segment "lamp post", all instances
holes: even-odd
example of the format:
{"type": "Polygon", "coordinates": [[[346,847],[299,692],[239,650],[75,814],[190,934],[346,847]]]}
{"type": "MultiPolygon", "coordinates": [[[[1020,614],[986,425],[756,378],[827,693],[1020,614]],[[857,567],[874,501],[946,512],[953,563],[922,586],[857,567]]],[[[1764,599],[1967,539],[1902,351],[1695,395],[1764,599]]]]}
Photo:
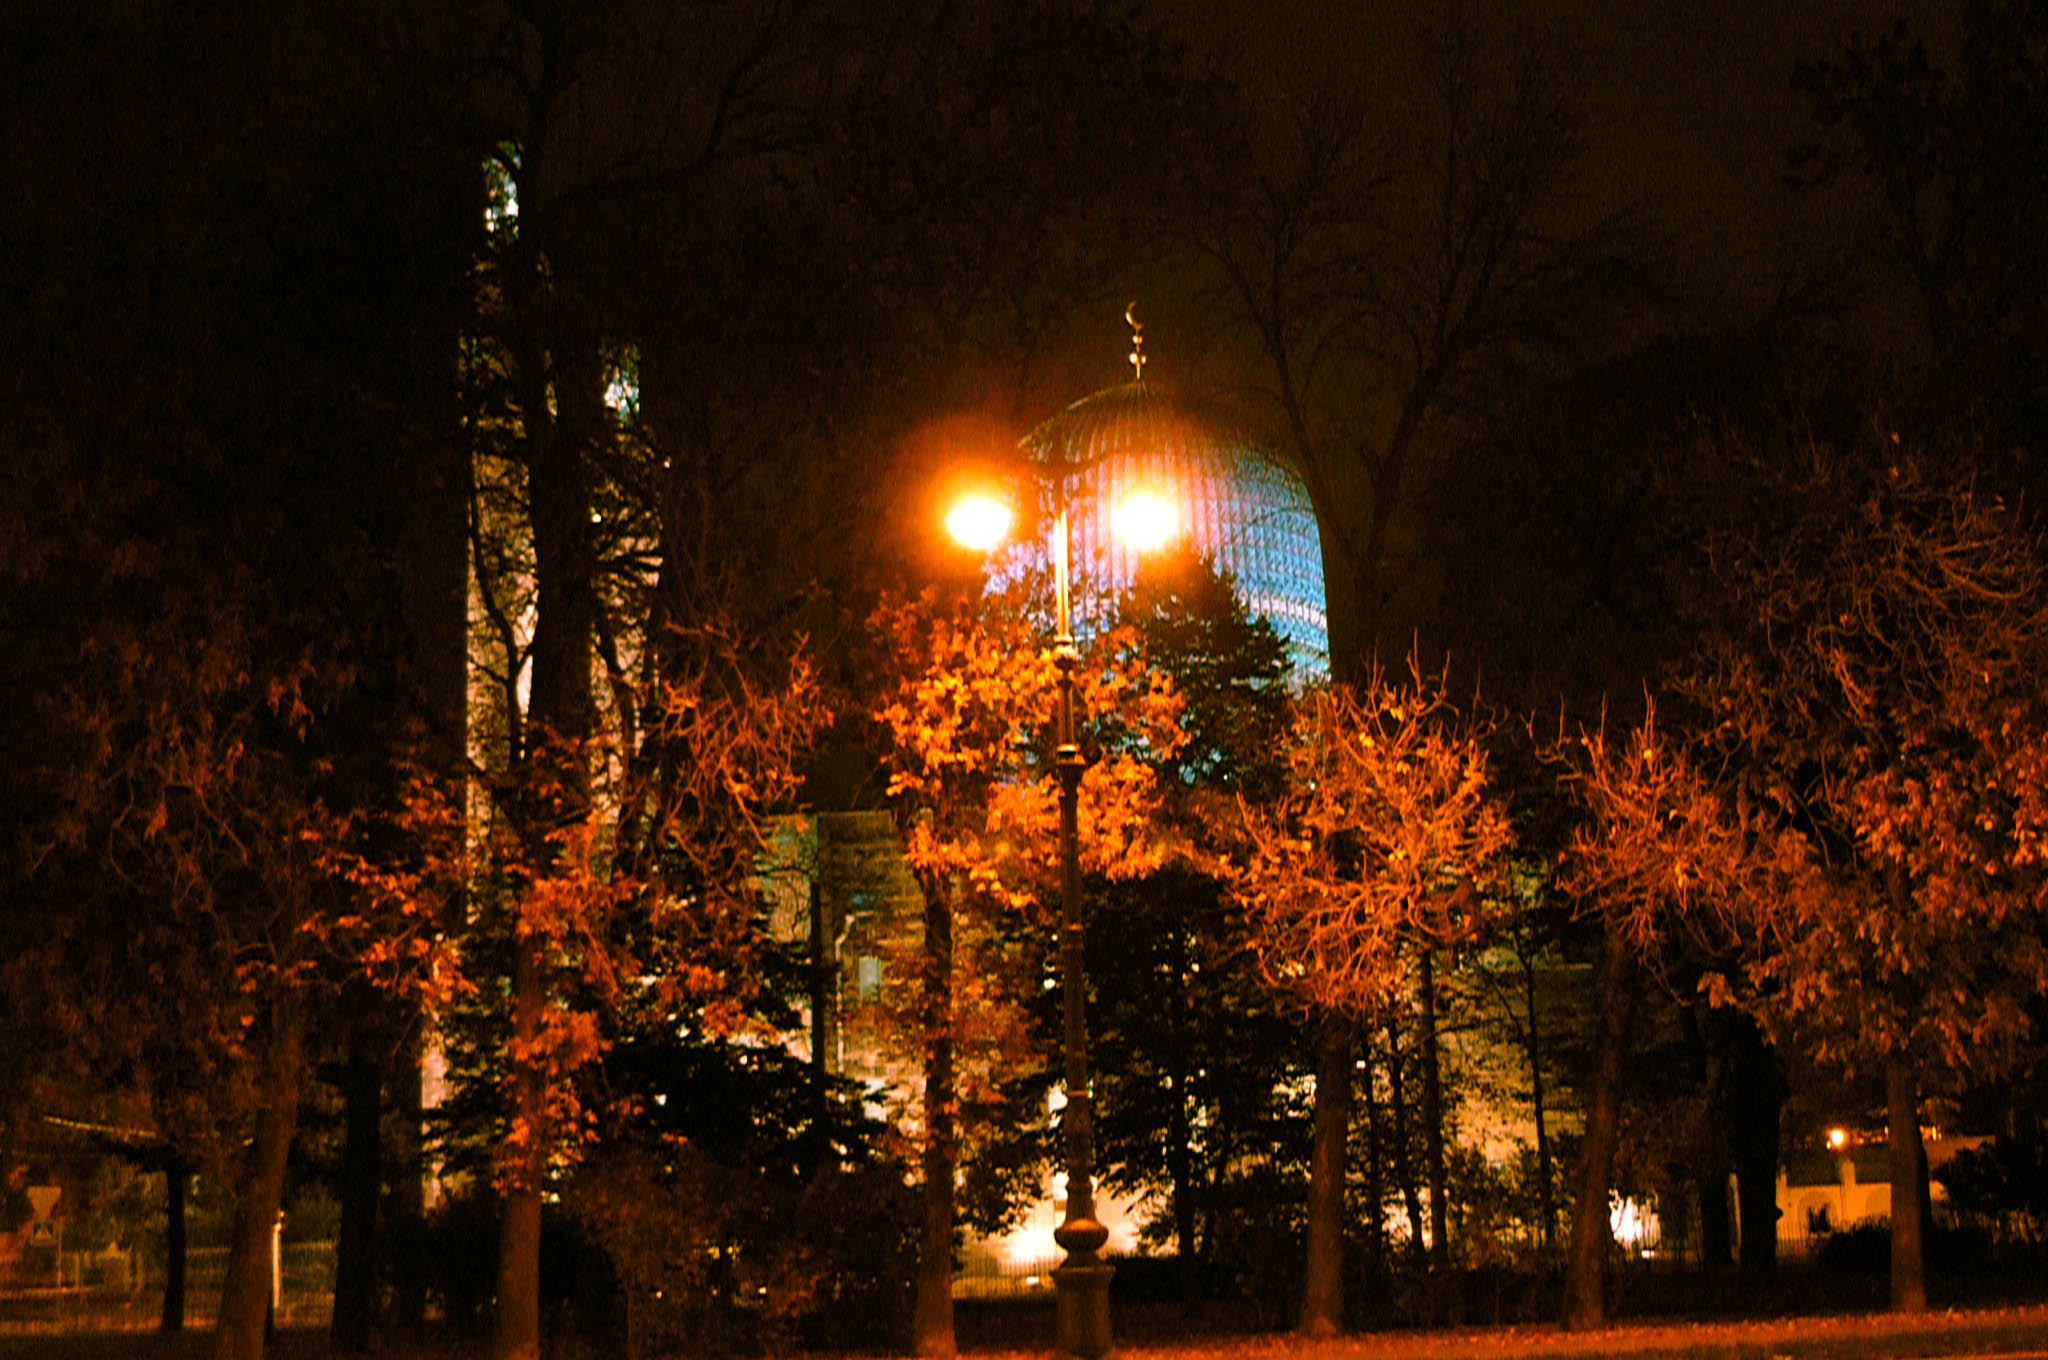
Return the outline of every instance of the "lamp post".
{"type": "Polygon", "coordinates": [[[1059,835],[1062,905],[1060,955],[1063,992],[1064,1106],[1062,1113],[1066,1168],[1066,1215],[1053,1236],[1067,1256],[1054,1273],[1057,1304],[1057,1355],[1099,1360],[1112,1349],[1108,1289],[1113,1269],[1100,1258],[1109,1233],[1095,1216],[1092,1168],[1092,1121],[1086,1044],[1084,926],[1078,860],[1078,791],[1084,763],[1075,738],[1074,706],[1078,652],[1072,631],[1068,557],[1070,550],[1067,506],[1063,497],[1055,520],[1053,552],[1057,625],[1053,656],[1059,683],[1055,769],[1058,785],[1059,835]]]}
{"type": "MultiPolygon", "coordinates": [[[[1096,1216],[1092,1162],[1092,1107],[1089,1086],[1085,993],[1084,921],[1078,854],[1078,798],[1084,762],[1075,733],[1076,672],[1080,659],[1071,621],[1069,513],[1063,485],[1049,544],[1054,576],[1056,624],[1053,655],[1058,681],[1055,764],[1058,793],[1061,894],[1060,965],[1063,995],[1064,1103],[1061,1122],[1064,1136],[1066,1213],[1053,1235],[1066,1257],[1054,1271],[1057,1312],[1056,1356],[1083,1360],[1102,1360],[1113,1349],[1108,1292],[1113,1269],[1100,1255],[1109,1233],[1096,1216]]],[[[1172,508],[1158,496],[1140,490],[1125,497],[1112,517],[1116,533],[1138,548],[1155,547],[1172,534],[1172,508]]],[[[1009,511],[998,502],[978,496],[958,503],[946,521],[956,540],[981,551],[994,547],[1008,533],[1009,511]]]]}

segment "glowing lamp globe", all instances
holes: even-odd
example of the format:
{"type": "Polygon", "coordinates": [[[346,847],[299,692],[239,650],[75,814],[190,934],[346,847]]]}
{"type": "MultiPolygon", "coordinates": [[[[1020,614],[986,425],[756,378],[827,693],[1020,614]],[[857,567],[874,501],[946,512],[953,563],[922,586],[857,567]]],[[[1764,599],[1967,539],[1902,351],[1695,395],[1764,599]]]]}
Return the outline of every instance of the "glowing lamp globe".
{"type": "Polygon", "coordinates": [[[1172,502],[1157,492],[1147,489],[1137,489],[1121,498],[1112,513],[1112,530],[1116,537],[1128,547],[1141,552],[1157,551],[1171,541],[1178,531],[1178,515],[1172,502]]]}
{"type": "Polygon", "coordinates": [[[949,533],[960,544],[976,551],[988,551],[1003,542],[1009,533],[1012,516],[1009,507],[990,497],[977,495],[967,497],[956,503],[948,513],[945,522],[949,533]]]}

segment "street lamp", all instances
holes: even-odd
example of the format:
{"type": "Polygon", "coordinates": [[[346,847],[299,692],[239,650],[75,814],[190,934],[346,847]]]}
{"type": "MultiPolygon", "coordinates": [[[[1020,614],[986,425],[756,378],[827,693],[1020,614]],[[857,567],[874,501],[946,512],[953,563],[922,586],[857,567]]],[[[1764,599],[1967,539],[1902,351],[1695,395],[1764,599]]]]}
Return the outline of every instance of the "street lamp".
{"type": "MultiPolygon", "coordinates": [[[[1056,1356],[1100,1360],[1112,1350],[1108,1290],[1113,1268],[1100,1257],[1109,1232],[1096,1217],[1092,1171],[1092,1125],[1086,1044],[1084,930],[1078,857],[1078,793],[1084,762],[1075,736],[1075,675],[1080,658],[1072,629],[1068,499],[1062,483],[1049,546],[1054,573],[1056,622],[1054,658],[1059,684],[1055,762],[1058,791],[1062,917],[1060,963],[1064,997],[1063,1026],[1065,1106],[1066,1217],[1053,1233],[1066,1258],[1054,1271],[1058,1323],[1056,1356]]],[[[1138,550],[1158,547],[1172,537],[1176,521],[1171,503],[1155,493],[1139,490],[1124,496],[1111,517],[1113,531],[1138,550]]],[[[1000,500],[973,495],[957,503],[947,516],[948,531],[965,546],[984,552],[1002,542],[1010,526],[1010,511],[1000,500]]]]}

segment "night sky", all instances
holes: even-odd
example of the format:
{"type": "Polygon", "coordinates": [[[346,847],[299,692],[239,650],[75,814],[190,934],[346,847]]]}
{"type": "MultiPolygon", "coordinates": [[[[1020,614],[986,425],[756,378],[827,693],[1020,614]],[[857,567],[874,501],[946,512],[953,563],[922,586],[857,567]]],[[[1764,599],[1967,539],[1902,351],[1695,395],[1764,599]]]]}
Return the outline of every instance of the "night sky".
{"type": "MultiPolygon", "coordinates": [[[[1853,33],[1884,33],[1902,19],[1937,47],[1952,34],[1959,5],[1945,0],[1492,0],[1467,7],[1484,32],[1525,34],[1561,63],[1588,119],[1588,187],[1648,210],[1696,293],[1720,299],[1734,312],[1768,298],[1784,238],[1823,238],[1851,229],[1839,204],[1790,200],[1782,184],[1787,148],[1812,133],[1808,102],[1789,85],[1795,62],[1829,56],[1853,33]]],[[[1433,0],[1147,0],[1145,12],[1158,15],[1219,70],[1248,84],[1295,79],[1318,60],[1346,73],[1398,64],[1419,23],[1442,16],[1448,7],[1433,0]]]]}

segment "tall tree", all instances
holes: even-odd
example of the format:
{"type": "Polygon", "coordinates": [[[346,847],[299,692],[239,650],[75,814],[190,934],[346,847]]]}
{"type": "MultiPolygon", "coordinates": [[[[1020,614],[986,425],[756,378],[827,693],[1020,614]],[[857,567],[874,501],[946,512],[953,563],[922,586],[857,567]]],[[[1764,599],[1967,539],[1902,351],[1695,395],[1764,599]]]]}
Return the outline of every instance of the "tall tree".
{"type": "Polygon", "coordinates": [[[1481,953],[1458,981],[1457,1007],[1477,1029],[1483,1046],[1499,1049],[1501,1056],[1480,1069],[1480,1090],[1532,1134],[1515,1211],[1534,1232],[1537,1255],[1547,1260],[1558,1254],[1560,1113],[1572,1108],[1577,1094],[1572,1062],[1573,1036],[1587,1025],[1578,1005],[1576,954],[1580,951],[1566,907],[1554,889],[1525,823],[1518,823],[1519,853],[1510,879],[1516,896],[1492,946],[1481,953]]]}
{"type": "Polygon", "coordinates": [[[1605,1274],[1611,1239],[1609,1217],[1626,1059],[1643,989],[1652,980],[1669,976],[1671,962],[1690,948],[1720,955],[1744,936],[1758,905],[1800,874],[1806,861],[1797,839],[1765,828],[1752,832],[1730,808],[1686,744],[1668,736],[1652,707],[1639,726],[1617,739],[1602,729],[1587,730],[1553,748],[1586,815],[1567,847],[1559,886],[1600,924],[1602,937],[1593,1061],[1586,1096],[1586,1125],[1574,1174],[1574,1201],[1565,1280],[1564,1322],[1572,1328],[1599,1327],[1605,1320],[1605,1274]]]}
{"type": "MultiPolygon", "coordinates": [[[[1580,148],[1579,118],[1552,71],[1527,46],[1514,53],[1479,36],[1465,15],[1424,33],[1412,84],[1381,83],[1374,72],[1346,73],[1343,96],[1308,89],[1271,103],[1278,126],[1254,131],[1235,182],[1221,189],[1197,244],[1213,264],[1230,315],[1249,342],[1267,415],[1308,486],[1321,530],[1330,613],[1332,674],[1341,682],[1363,686],[1386,641],[1420,622],[1418,500],[1454,460],[1476,414],[1541,368],[1598,343],[1619,301],[1641,296],[1632,242],[1619,220],[1586,221],[1572,190],[1580,148]],[[1386,91],[1384,108],[1360,99],[1357,90],[1386,91]]],[[[1318,1120],[1321,1174],[1312,1189],[1315,1222],[1334,1224],[1339,1216],[1342,1123],[1331,1109],[1318,1120]]],[[[1344,1032],[1328,1029],[1319,1063],[1318,1101],[1341,1101],[1352,1046],[1344,1032]]],[[[1318,1305],[1317,1330],[1339,1325],[1333,1298],[1318,1305]]],[[[1318,1252],[1335,1252],[1335,1238],[1315,1233],[1318,1252]]],[[[1315,1269],[1334,1280],[1338,1265],[1329,1257],[1315,1269]]]]}
{"type": "Polygon", "coordinates": [[[1768,946],[1749,963],[1764,1019],[1811,1042],[1822,1060],[1883,1076],[1890,1141],[1893,1307],[1906,1312],[1925,1308],[1922,1100],[1945,1081],[2009,1069],[2032,1030],[2032,1000],[2048,982],[2040,915],[2043,731],[2038,669],[2048,630],[2048,592],[2037,540],[2008,508],[1956,476],[1957,450],[1916,448],[1892,436],[1846,454],[1817,453],[1775,499],[1786,520],[1761,521],[1727,559],[1743,605],[1691,688],[1712,719],[1714,743],[1742,770],[1749,802],[1766,806],[1807,841],[1818,871],[1769,916],[1768,946]]]}
{"type": "Polygon", "coordinates": [[[297,5],[193,11],[113,4],[83,16],[48,5],[17,6],[5,19],[11,89],[40,91],[7,117],[7,156],[24,186],[0,216],[6,309],[25,320],[1,381],[24,418],[7,429],[10,633],[37,640],[33,664],[7,669],[8,719],[42,728],[24,746],[40,889],[20,898],[63,905],[17,937],[72,993],[59,1015],[93,997],[126,1023],[101,1029],[103,1076],[155,1100],[161,1129],[195,1159],[239,1168],[236,1243],[216,1344],[224,1355],[260,1353],[268,1291],[266,1252],[305,1057],[343,982],[432,934],[343,876],[329,851],[401,861],[413,852],[374,827],[402,794],[397,768],[438,714],[429,698],[437,607],[461,594],[428,552],[450,492],[448,369],[413,359],[452,345],[471,200],[453,140],[410,98],[417,65],[342,93],[331,72],[366,60],[368,44],[297,5]]]}
{"type": "Polygon", "coordinates": [[[1569,881],[1586,899],[1607,903],[1608,947],[1603,978],[1601,1053],[1581,1170],[1566,1318],[1576,1326],[1597,1323],[1613,1096],[1636,974],[1686,939],[1739,975],[1707,974],[1701,985],[1715,1001],[1746,1004],[1779,1036],[1808,1042],[1825,1061],[1883,1076],[1891,1140],[1893,1305],[1906,1312],[1925,1308],[1920,1100],[1933,1074],[1997,1073],[2028,1034],[2044,961],[2036,915],[2039,721],[2033,671],[2048,615],[2034,543],[2009,512],[1889,439],[1860,458],[1818,452],[1789,476],[1776,464],[1748,524],[1718,548],[1733,606],[1683,688],[1699,715],[1690,741],[1666,741],[1649,721],[1620,747],[1585,736],[1580,786],[1592,816],[1573,848],[1569,881]]]}
{"type": "MultiPolygon", "coordinates": [[[[1456,951],[1481,939],[1501,889],[1511,834],[1505,811],[1488,789],[1487,760],[1479,727],[1452,709],[1438,685],[1413,672],[1406,687],[1373,675],[1366,686],[1308,690],[1298,699],[1287,749],[1288,784],[1271,806],[1245,809],[1246,846],[1235,886],[1247,912],[1252,945],[1271,983],[1302,1005],[1317,1027],[1316,1153],[1311,1175],[1345,1181],[1342,1156],[1349,1130],[1352,1037],[1361,1021],[1382,1016],[1412,985],[1411,971],[1424,951],[1456,951]]],[[[1302,1330],[1327,1335],[1341,1327],[1342,1204],[1311,1198],[1302,1330]]]]}
{"type": "Polygon", "coordinates": [[[748,917],[739,872],[761,808],[787,790],[788,758],[808,719],[807,681],[786,669],[770,680],[722,620],[734,595],[690,589],[712,579],[688,445],[651,455],[644,430],[621,431],[620,411],[636,405],[632,282],[622,271],[641,222],[695,222],[718,193],[797,145],[817,124],[815,85],[830,50],[814,6],[769,2],[699,11],[593,0],[586,4],[511,3],[496,15],[488,75],[476,97],[495,131],[493,225],[479,266],[479,324],[470,367],[478,380],[480,449],[512,464],[507,522],[481,527],[517,545],[486,606],[501,687],[498,742],[485,763],[506,782],[495,809],[516,836],[508,842],[511,1121],[497,1171],[504,1190],[496,1353],[505,1358],[539,1353],[539,1214],[552,1153],[564,1133],[561,1077],[597,1051],[589,1015],[561,1007],[566,972],[602,992],[621,980],[602,941],[610,910],[635,897],[657,917],[688,900],[701,907],[688,937],[707,953],[672,981],[724,976],[716,952],[748,917]],[[531,630],[514,597],[530,588],[531,630]]]}
{"type": "MultiPolygon", "coordinates": [[[[932,594],[904,603],[885,602],[873,629],[887,651],[875,714],[892,807],[925,904],[916,1023],[922,1056],[925,1221],[915,1329],[919,1354],[946,1356],[955,1352],[951,1304],[954,1195],[962,1106],[983,1107],[1000,1096],[1000,1080],[1029,1047],[1024,1006],[1046,964],[1045,939],[1032,949],[1019,917],[1044,927],[1058,889],[1042,866],[1057,864],[1054,776],[1048,741],[1059,699],[1059,664],[1036,624],[1041,615],[1020,585],[1007,594],[949,606],[932,594]],[[978,966],[955,966],[963,946],[978,966]]],[[[1111,751],[1087,765],[1081,781],[1079,821],[1083,862],[1096,872],[1137,873],[1157,856],[1145,847],[1153,771],[1130,754],[1111,751]]],[[[1175,748],[1177,699],[1145,671],[1113,663],[1080,671],[1076,721],[1115,721],[1161,751],[1175,748]]],[[[1113,638],[1096,642],[1113,658],[1119,651],[1113,638]]]]}
{"type": "Polygon", "coordinates": [[[1413,599],[1420,537],[1410,517],[1481,418],[1528,375],[1595,350],[1610,334],[1620,307],[1646,295],[1640,243],[1619,217],[1587,221],[1575,190],[1584,121],[1543,55],[1503,34],[1482,34],[1465,14],[1412,34],[1419,56],[1407,81],[1364,71],[1331,76],[1328,89],[1300,88],[1270,106],[1275,125],[1251,129],[1237,182],[1223,184],[1198,245],[1213,264],[1230,317],[1247,336],[1260,376],[1256,389],[1283,444],[1307,481],[1321,526],[1331,603],[1333,667],[1339,678],[1356,683],[1389,637],[1402,637],[1418,614],[1399,607],[1398,595],[1413,599]]]}

